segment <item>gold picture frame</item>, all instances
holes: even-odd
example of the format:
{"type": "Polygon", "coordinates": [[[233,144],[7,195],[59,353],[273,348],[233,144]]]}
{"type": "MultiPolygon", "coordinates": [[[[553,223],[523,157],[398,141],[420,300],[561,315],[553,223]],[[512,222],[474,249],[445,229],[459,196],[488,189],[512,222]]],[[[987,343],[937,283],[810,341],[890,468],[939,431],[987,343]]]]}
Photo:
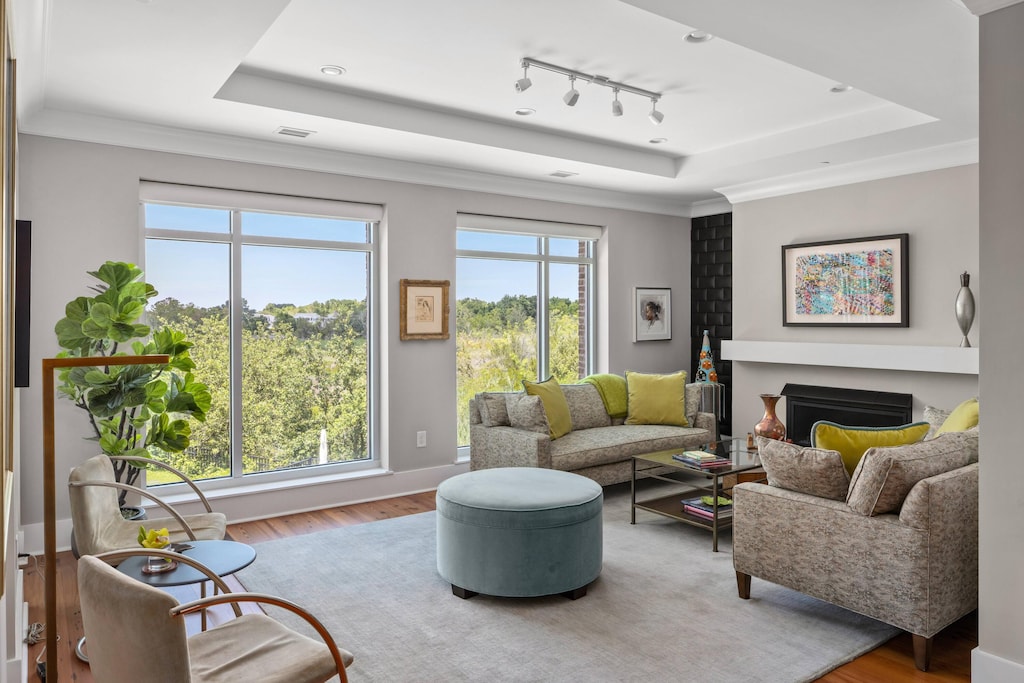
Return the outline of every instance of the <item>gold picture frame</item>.
{"type": "Polygon", "coordinates": [[[424,280],[400,279],[400,340],[431,340],[436,339],[445,340],[449,338],[449,294],[450,280],[424,280]]]}
{"type": "MultiPolygon", "coordinates": [[[[14,413],[15,393],[14,339],[15,205],[15,171],[17,135],[15,92],[16,86],[16,64],[11,51],[8,1],[0,0],[0,127],[0,226],[0,341],[0,449],[0,515],[2,519],[0,542],[7,549],[11,521],[10,517],[16,459],[14,448],[14,413]]],[[[0,552],[0,576],[6,576],[5,556],[0,552]]],[[[0,597],[4,592],[6,581],[0,581],[0,597]]]]}

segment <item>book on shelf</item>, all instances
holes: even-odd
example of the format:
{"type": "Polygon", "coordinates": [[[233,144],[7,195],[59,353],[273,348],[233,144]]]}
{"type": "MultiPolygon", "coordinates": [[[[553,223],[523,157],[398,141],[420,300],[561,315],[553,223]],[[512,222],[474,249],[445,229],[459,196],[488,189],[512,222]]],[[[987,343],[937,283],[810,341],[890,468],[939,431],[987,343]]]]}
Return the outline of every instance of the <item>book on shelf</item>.
{"type": "MultiPolygon", "coordinates": [[[[701,497],[681,500],[684,510],[705,516],[713,516],[715,507],[703,501],[701,497]]],[[[732,514],[732,508],[731,504],[719,504],[718,509],[718,516],[721,518],[732,514]]]]}
{"type": "Polygon", "coordinates": [[[728,458],[721,458],[715,457],[708,459],[694,459],[690,458],[685,454],[672,454],[673,459],[684,464],[701,469],[720,467],[732,464],[732,460],[728,458]]]}
{"type": "MultiPolygon", "coordinates": [[[[716,517],[713,512],[709,512],[700,508],[687,505],[683,505],[684,512],[700,517],[704,519],[712,520],[716,517]]],[[[729,518],[732,516],[732,512],[727,507],[724,511],[720,508],[718,515],[718,519],[721,520],[729,518]]]]}
{"type": "Polygon", "coordinates": [[[720,458],[715,454],[704,451],[698,451],[688,450],[676,455],[693,460],[712,460],[720,458]]]}

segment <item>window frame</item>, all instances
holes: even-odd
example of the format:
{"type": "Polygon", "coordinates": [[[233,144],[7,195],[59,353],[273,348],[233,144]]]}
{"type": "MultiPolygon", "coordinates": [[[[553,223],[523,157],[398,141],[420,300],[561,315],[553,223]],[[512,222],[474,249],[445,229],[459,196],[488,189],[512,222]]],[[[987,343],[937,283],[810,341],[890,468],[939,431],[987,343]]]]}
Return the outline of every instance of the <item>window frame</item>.
{"type": "MultiPolygon", "coordinates": [[[[231,472],[227,477],[199,481],[206,490],[236,489],[266,483],[291,482],[312,477],[329,480],[354,472],[381,468],[380,360],[381,356],[379,259],[380,227],[384,207],[330,200],[149,182],[140,183],[139,222],[141,233],[139,261],[145,271],[146,251],[150,240],[163,240],[227,244],[229,251],[229,369],[231,472]],[[243,441],[234,435],[242,435],[242,374],[243,246],[283,247],[364,253],[368,256],[367,277],[367,458],[273,471],[243,473],[243,441]],[[340,219],[367,223],[367,242],[355,242],[243,234],[241,215],[245,213],[272,213],[281,215],[340,219]],[[231,214],[228,233],[146,227],[145,206],[157,204],[226,210],[231,214]]],[[[160,484],[161,490],[174,494],[183,484],[160,484]]]]}
{"type": "MultiPolygon", "coordinates": [[[[587,322],[585,348],[587,373],[594,373],[597,334],[594,313],[597,307],[596,274],[597,261],[596,256],[597,244],[603,231],[600,227],[465,214],[459,214],[456,226],[456,243],[460,232],[493,233],[534,237],[537,241],[536,253],[511,252],[456,248],[456,268],[463,258],[536,263],[537,267],[537,381],[550,376],[550,264],[586,265],[586,298],[584,314],[587,322]],[[551,254],[550,239],[571,239],[586,243],[586,255],[573,257],[551,254]]],[[[457,446],[459,460],[469,457],[469,444],[457,446]]]]}

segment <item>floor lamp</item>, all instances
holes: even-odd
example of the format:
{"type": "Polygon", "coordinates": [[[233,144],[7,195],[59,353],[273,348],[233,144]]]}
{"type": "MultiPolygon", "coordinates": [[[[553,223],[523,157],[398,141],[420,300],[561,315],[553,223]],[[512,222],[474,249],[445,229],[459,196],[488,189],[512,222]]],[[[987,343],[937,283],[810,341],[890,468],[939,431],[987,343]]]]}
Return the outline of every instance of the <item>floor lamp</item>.
{"type": "Polygon", "coordinates": [[[156,365],[169,363],[170,358],[166,355],[149,355],[145,356],[118,356],[47,358],[42,360],[43,380],[43,390],[42,405],[43,409],[44,549],[45,622],[48,626],[46,630],[46,680],[51,683],[58,680],[57,664],[56,569],[55,454],[54,419],[54,370],[59,368],[149,364],[156,365]]]}

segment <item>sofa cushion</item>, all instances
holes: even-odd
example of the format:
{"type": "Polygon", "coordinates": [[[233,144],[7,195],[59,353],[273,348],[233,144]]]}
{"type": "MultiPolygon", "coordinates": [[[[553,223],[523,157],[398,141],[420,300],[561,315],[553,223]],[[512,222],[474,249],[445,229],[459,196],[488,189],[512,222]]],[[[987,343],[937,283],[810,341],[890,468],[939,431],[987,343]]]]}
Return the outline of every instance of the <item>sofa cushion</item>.
{"type": "Polygon", "coordinates": [[[504,426],[510,426],[510,421],[507,406],[507,393],[491,392],[483,392],[477,395],[477,404],[481,419],[482,424],[487,427],[504,426]]]}
{"type": "Polygon", "coordinates": [[[506,395],[507,409],[511,427],[550,435],[550,427],[540,397],[528,395],[524,393],[506,395]]]}
{"type": "Polygon", "coordinates": [[[852,510],[868,516],[881,514],[899,509],[907,495],[918,481],[968,465],[969,455],[963,447],[963,440],[955,434],[937,436],[932,440],[892,447],[875,447],[868,449],[859,463],[852,477],[847,503],[852,510]]]}
{"type": "Polygon", "coordinates": [[[758,436],[757,443],[760,461],[770,485],[819,497],[842,501],[846,500],[850,484],[850,477],[844,466],[841,454],[837,451],[803,447],[790,443],[758,436]]]}
{"type": "Polygon", "coordinates": [[[568,404],[573,430],[611,426],[611,418],[607,412],[599,391],[593,384],[566,384],[561,386],[568,404]]]}
{"type": "Polygon", "coordinates": [[[975,397],[964,401],[955,408],[943,422],[937,432],[939,434],[950,432],[962,432],[977,426],[979,422],[979,406],[978,399],[975,397]]]}
{"type": "Polygon", "coordinates": [[[628,460],[635,455],[663,450],[693,448],[707,442],[712,438],[707,429],[661,425],[620,425],[574,431],[560,439],[550,442],[549,449],[552,468],[569,471],[628,460]]]}
{"type": "Polygon", "coordinates": [[[626,371],[628,401],[628,412],[625,425],[670,425],[684,427],[689,425],[686,414],[686,372],[682,371],[670,374],[651,374],[626,371]]]}
{"type": "Polygon", "coordinates": [[[891,427],[872,427],[846,426],[823,420],[815,423],[811,429],[811,446],[828,450],[836,450],[840,452],[847,470],[850,474],[854,471],[863,454],[871,447],[896,446],[920,441],[928,431],[929,427],[926,421],[891,427]]]}
{"type": "Polygon", "coordinates": [[[527,395],[538,396],[541,400],[547,420],[552,439],[557,439],[572,431],[573,426],[565,396],[560,385],[554,377],[550,377],[542,382],[535,382],[523,379],[523,385],[527,395]]]}

